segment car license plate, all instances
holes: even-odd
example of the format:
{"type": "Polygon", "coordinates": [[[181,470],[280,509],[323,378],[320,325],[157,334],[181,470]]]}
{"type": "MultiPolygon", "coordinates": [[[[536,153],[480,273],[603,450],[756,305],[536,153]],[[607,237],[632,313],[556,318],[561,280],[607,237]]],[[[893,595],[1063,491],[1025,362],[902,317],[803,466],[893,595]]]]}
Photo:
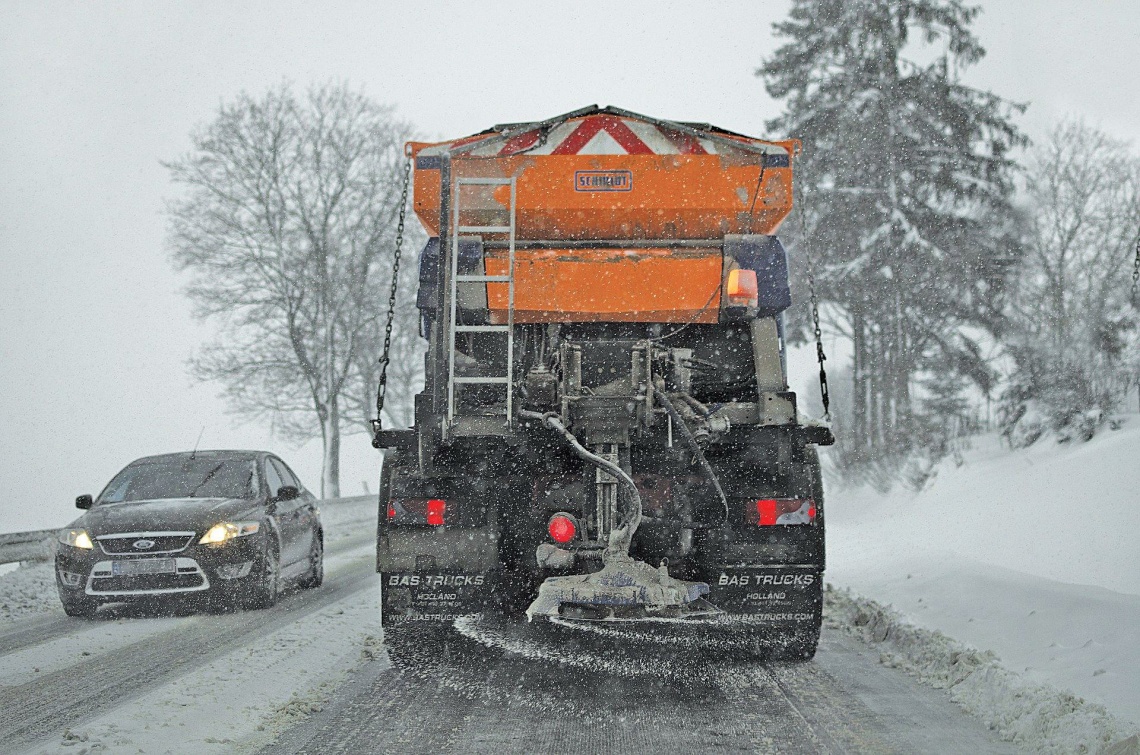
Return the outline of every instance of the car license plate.
{"type": "Polygon", "coordinates": [[[112,561],[112,576],[131,576],[176,573],[176,564],[174,559],[166,558],[164,559],[145,559],[125,561],[112,561]]]}

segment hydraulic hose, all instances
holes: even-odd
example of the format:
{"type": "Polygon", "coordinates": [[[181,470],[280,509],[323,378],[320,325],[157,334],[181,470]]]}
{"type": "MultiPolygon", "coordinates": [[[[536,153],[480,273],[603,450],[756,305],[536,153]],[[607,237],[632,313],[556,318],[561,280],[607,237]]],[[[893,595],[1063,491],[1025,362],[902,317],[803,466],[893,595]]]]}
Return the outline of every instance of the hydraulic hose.
{"type": "Polygon", "coordinates": [[[707,476],[712,483],[724,507],[724,523],[728,522],[730,509],[727,498],[714,471],[708,462],[695,438],[683,419],[663,389],[657,389],[654,394],[664,407],[686,441],[691,451],[699,462],[707,476]]]}
{"type": "Polygon", "coordinates": [[[559,432],[569,443],[579,457],[611,474],[621,481],[628,488],[632,506],[627,518],[619,526],[611,530],[607,547],[603,555],[603,561],[612,556],[628,557],[629,549],[634,535],[642,519],[642,505],[640,495],[632,478],[618,465],[589,451],[578,440],[561,422],[557,415],[551,413],[545,414],[521,409],[518,416],[542,421],[546,426],[559,432]]]}

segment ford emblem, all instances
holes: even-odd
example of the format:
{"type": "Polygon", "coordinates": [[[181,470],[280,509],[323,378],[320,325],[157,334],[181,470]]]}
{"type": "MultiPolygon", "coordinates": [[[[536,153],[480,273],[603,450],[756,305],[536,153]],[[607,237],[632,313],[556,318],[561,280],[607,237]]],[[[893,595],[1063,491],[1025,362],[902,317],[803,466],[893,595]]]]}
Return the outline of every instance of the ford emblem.
{"type": "Polygon", "coordinates": [[[156,542],[148,539],[139,539],[132,544],[135,549],[145,550],[153,548],[156,542]]]}

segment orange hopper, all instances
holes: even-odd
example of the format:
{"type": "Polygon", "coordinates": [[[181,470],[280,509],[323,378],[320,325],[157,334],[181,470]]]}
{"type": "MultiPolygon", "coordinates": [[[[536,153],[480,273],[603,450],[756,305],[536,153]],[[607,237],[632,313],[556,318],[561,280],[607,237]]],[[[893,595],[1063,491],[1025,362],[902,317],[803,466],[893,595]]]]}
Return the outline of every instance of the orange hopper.
{"type": "MultiPolygon", "coordinates": [[[[723,282],[733,264],[722,252],[726,234],[772,234],[790,211],[792,202],[792,166],[801,146],[798,140],[768,141],[751,138],[706,125],[664,121],[612,108],[591,107],[540,123],[503,125],[463,139],[432,144],[413,142],[406,146],[415,160],[414,209],[431,236],[440,234],[442,168],[447,162],[452,202],[459,201],[461,226],[502,226],[509,222],[510,187],[499,185],[465,185],[457,196],[457,178],[515,178],[515,322],[620,321],[661,322],[717,322],[723,282]]],[[[506,233],[483,233],[484,273],[497,276],[508,273],[506,233]]],[[[503,320],[507,306],[507,284],[487,283],[486,300],[493,319],[503,320]]]]}

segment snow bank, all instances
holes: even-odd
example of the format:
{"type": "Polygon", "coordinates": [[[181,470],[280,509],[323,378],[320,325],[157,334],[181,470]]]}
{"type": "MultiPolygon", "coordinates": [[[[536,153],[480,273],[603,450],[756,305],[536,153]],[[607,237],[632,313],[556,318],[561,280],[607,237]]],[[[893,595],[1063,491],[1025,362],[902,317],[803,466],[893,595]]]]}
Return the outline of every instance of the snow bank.
{"type": "Polygon", "coordinates": [[[28,562],[16,569],[0,575],[0,628],[14,621],[39,614],[57,611],[62,615],[62,610],[57,593],[52,563],[28,562]]]}
{"type": "Polygon", "coordinates": [[[377,496],[361,496],[349,498],[333,499],[320,502],[320,514],[325,533],[326,548],[347,539],[367,535],[370,539],[375,536],[377,524],[377,496]]]}
{"type": "Polygon", "coordinates": [[[1110,714],[1104,707],[1046,685],[1033,684],[1002,666],[993,652],[976,650],[953,640],[939,632],[916,627],[896,612],[871,601],[829,588],[825,595],[825,612],[828,624],[848,631],[880,649],[883,665],[904,669],[935,688],[949,688],[953,701],[981,719],[1004,738],[1039,753],[1098,753],[1123,740],[1133,732],[1133,727],[1110,714]]]}
{"type": "Polygon", "coordinates": [[[1140,596],[1140,419],[1133,418],[1129,427],[1116,431],[1105,430],[1088,443],[1040,443],[1026,450],[1010,451],[992,434],[977,439],[959,468],[948,460],[939,467],[935,479],[919,494],[897,489],[885,496],[867,488],[845,490],[835,484],[828,487],[828,512],[831,564],[837,571],[865,571],[881,561],[884,551],[894,558],[925,557],[933,551],[1001,567],[1063,583],[1095,586],[1140,596]]]}
{"type": "MultiPolygon", "coordinates": [[[[931,484],[919,494],[897,489],[886,496],[865,488],[847,490],[831,484],[828,499],[828,580],[891,608],[911,625],[992,653],[1004,665],[974,677],[979,685],[986,678],[995,695],[1016,694],[1021,701],[1038,698],[1015,690],[1052,688],[1052,700],[1085,698],[1136,730],[1140,715],[1140,655],[1135,633],[1140,621],[1140,464],[1140,421],[1127,428],[1104,432],[1086,444],[1041,443],[1027,450],[1010,451],[994,435],[978,439],[960,467],[946,461],[931,484]]],[[[1028,742],[1035,713],[1025,711],[1015,719],[993,719],[1001,729],[1028,742]]],[[[1038,714],[1059,715],[1066,702],[1060,708],[1036,707],[1038,714]]],[[[1101,742],[1090,728],[1082,741],[1101,742]]],[[[984,695],[979,690],[972,703],[981,707],[984,695]]],[[[1050,736],[1043,717],[1040,736],[1050,736]]]]}

